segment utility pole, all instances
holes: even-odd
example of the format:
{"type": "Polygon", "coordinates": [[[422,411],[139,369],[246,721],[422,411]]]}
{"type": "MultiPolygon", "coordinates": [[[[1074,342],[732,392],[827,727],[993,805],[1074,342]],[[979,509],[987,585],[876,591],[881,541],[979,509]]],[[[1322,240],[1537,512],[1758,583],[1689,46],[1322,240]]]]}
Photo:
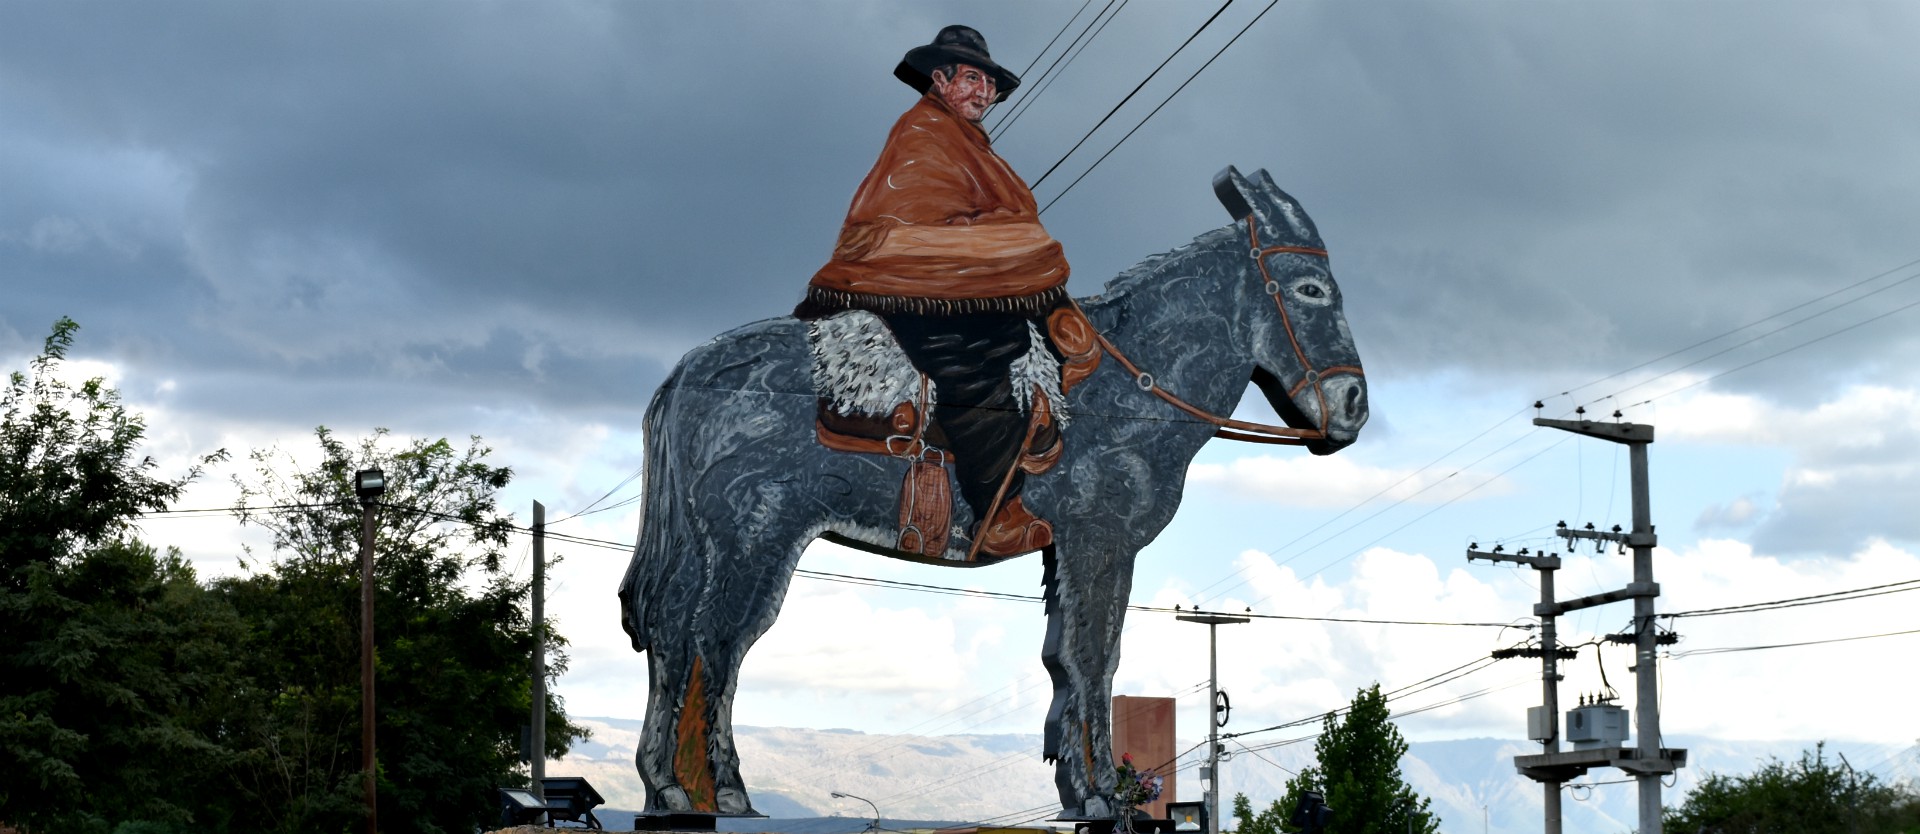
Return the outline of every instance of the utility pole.
{"type": "Polygon", "coordinates": [[[1219,784],[1219,770],[1221,746],[1218,742],[1218,730],[1223,722],[1219,714],[1223,711],[1218,686],[1217,651],[1217,625],[1247,623],[1251,618],[1246,616],[1195,612],[1176,616],[1176,620],[1208,624],[1209,628],[1209,700],[1210,708],[1208,720],[1209,763],[1203,775],[1208,785],[1203,797],[1208,813],[1208,834],[1220,834],[1219,784]]]}
{"type": "MultiPolygon", "coordinates": [[[[1533,612],[1542,620],[1543,706],[1529,715],[1529,735],[1547,746],[1542,754],[1514,758],[1519,772],[1546,785],[1547,832],[1559,831],[1559,785],[1596,767],[1611,766],[1633,774],[1638,788],[1639,834],[1662,834],[1661,777],[1685,765],[1687,750],[1660,748],[1657,646],[1666,641],[1656,633],[1654,607],[1660,588],[1653,578],[1652,557],[1657,540],[1651,521],[1647,447],[1655,439],[1652,425],[1619,422],[1601,423],[1584,419],[1584,409],[1578,409],[1581,420],[1535,418],[1533,424],[1628,445],[1630,458],[1633,529],[1623,533],[1617,525],[1610,531],[1569,529],[1563,522],[1555,533],[1571,544],[1583,539],[1629,547],[1633,550],[1633,580],[1624,588],[1561,602],[1553,598],[1551,571],[1560,567],[1557,556],[1536,557],[1528,562],[1541,572],[1542,599],[1533,612]],[[1605,738],[1574,736],[1575,750],[1562,752],[1558,746],[1557,673],[1552,663],[1559,652],[1554,631],[1554,618],[1567,612],[1630,599],[1634,602],[1633,633],[1608,636],[1611,642],[1632,642],[1636,647],[1636,664],[1629,670],[1636,674],[1636,748],[1609,746],[1605,738]]],[[[1498,556],[1498,547],[1491,554],[1470,549],[1469,558],[1522,562],[1523,558],[1498,556]]],[[[1622,726],[1614,741],[1626,738],[1622,726]]]]}
{"type": "MultiPolygon", "coordinates": [[[[1541,614],[1541,645],[1538,651],[1520,650],[1514,654],[1521,656],[1536,654],[1542,658],[1542,706],[1528,709],[1529,738],[1543,743],[1543,753],[1550,755],[1560,753],[1558,725],[1559,720],[1558,683],[1563,677],[1557,672],[1557,660],[1572,657],[1572,650],[1561,650],[1557,641],[1556,614],[1541,614]]],[[[1561,564],[1558,554],[1529,555],[1525,548],[1517,554],[1504,554],[1499,547],[1489,553],[1470,548],[1467,557],[1469,562],[1479,559],[1530,565],[1538,572],[1542,607],[1551,611],[1555,600],[1554,577],[1561,564]]],[[[1544,790],[1543,801],[1545,834],[1562,834],[1561,780],[1556,778],[1542,779],[1544,790]]]]}
{"type": "Polygon", "coordinates": [[[366,834],[377,834],[376,755],[375,747],[376,733],[374,639],[374,550],[376,526],[375,513],[386,486],[383,472],[378,468],[356,472],[354,479],[355,492],[363,508],[363,517],[360,561],[361,585],[361,646],[363,794],[366,813],[366,834]]]}
{"type": "Polygon", "coordinates": [[[529,752],[531,791],[544,802],[544,753],[546,705],[545,672],[544,569],[545,513],[543,504],[536,500],[533,504],[533,572],[531,595],[531,615],[534,643],[532,662],[532,689],[529,752]]]}

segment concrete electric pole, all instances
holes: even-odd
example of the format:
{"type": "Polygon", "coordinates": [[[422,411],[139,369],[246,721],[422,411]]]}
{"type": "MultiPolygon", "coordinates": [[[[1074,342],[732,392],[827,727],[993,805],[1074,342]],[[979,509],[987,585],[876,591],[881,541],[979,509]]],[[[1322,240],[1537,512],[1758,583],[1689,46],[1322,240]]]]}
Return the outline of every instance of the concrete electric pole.
{"type": "Polygon", "coordinates": [[[1208,834],[1220,834],[1219,781],[1220,746],[1217,732],[1222,723],[1219,714],[1222,710],[1219,699],[1217,659],[1217,625],[1251,622],[1248,616],[1196,612],[1192,614],[1178,614],[1176,620],[1203,623],[1209,625],[1209,709],[1208,713],[1209,763],[1203,777],[1208,784],[1202,800],[1206,803],[1208,818],[1208,834]]]}
{"type": "Polygon", "coordinates": [[[1560,567],[1557,555],[1524,558],[1470,549],[1468,557],[1530,564],[1541,573],[1542,598],[1533,611],[1542,621],[1543,705],[1529,714],[1529,735],[1546,746],[1542,754],[1514,758],[1519,772],[1546,785],[1546,832],[1560,832],[1560,785],[1594,767],[1615,767],[1634,775],[1638,788],[1639,834],[1662,834],[1661,777],[1685,765],[1686,750],[1660,748],[1657,648],[1661,640],[1655,627],[1654,602],[1660,590],[1653,578],[1652,553],[1657,541],[1651,521],[1647,447],[1655,439],[1652,425],[1535,418],[1534,424],[1628,445],[1630,458],[1633,528],[1627,532],[1570,529],[1562,523],[1556,533],[1570,544],[1583,539],[1629,547],[1633,552],[1633,580],[1625,588],[1562,602],[1553,599],[1552,572],[1560,567]],[[1636,748],[1625,748],[1612,743],[1625,738],[1623,725],[1618,736],[1588,731],[1572,737],[1576,750],[1560,751],[1559,745],[1556,659],[1559,653],[1553,619],[1567,612],[1630,599],[1634,602],[1633,632],[1629,635],[1611,635],[1609,639],[1636,645],[1636,748]]]}
{"type": "Polygon", "coordinates": [[[544,605],[545,565],[545,508],[538,500],[533,505],[533,569],[531,595],[531,617],[534,640],[532,661],[531,706],[529,741],[530,787],[535,796],[544,800],[544,764],[546,687],[545,680],[546,671],[544,605]]]}

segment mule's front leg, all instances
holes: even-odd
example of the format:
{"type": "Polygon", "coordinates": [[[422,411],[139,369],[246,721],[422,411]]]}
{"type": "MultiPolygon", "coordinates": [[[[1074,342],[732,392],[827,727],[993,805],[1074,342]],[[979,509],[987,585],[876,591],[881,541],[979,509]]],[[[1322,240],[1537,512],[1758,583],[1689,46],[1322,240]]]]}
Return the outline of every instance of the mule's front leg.
{"type": "Polygon", "coordinates": [[[1054,694],[1045,730],[1044,754],[1056,764],[1056,782],[1065,816],[1097,819],[1116,818],[1122,809],[1114,799],[1116,776],[1112,760],[1111,717],[1111,684],[1119,659],[1119,645],[1131,582],[1132,556],[1091,543],[1068,540],[1059,542],[1046,556],[1046,606],[1048,621],[1042,659],[1054,682],[1054,694]]]}

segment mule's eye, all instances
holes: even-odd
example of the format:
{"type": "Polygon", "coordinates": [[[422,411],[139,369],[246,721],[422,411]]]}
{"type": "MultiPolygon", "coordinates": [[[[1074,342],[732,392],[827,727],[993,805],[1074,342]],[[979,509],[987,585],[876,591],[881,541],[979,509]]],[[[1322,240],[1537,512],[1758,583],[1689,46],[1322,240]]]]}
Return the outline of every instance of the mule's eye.
{"type": "Polygon", "coordinates": [[[1325,294],[1322,288],[1316,284],[1310,283],[1305,283],[1298,290],[1299,293],[1308,298],[1317,299],[1323,298],[1325,294]]]}

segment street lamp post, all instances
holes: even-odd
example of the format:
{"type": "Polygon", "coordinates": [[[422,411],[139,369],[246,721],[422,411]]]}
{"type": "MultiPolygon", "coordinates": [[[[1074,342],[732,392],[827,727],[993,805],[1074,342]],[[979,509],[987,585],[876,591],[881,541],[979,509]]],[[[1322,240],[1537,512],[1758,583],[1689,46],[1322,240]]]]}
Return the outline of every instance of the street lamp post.
{"type": "Polygon", "coordinates": [[[377,834],[377,816],[375,768],[374,623],[374,564],[375,508],[386,487],[383,471],[376,469],[357,471],[354,477],[355,492],[363,508],[361,554],[361,645],[363,781],[367,834],[377,834]]]}
{"type": "Polygon", "coordinates": [[[1207,806],[1208,834],[1221,834],[1221,823],[1219,801],[1220,772],[1219,767],[1221,747],[1219,743],[1218,730],[1222,724],[1220,696],[1217,671],[1217,626],[1221,624],[1235,624],[1251,622],[1248,616],[1200,612],[1196,610],[1193,614],[1176,614],[1176,620],[1207,624],[1209,628],[1209,661],[1208,764],[1203,774],[1208,786],[1202,797],[1207,806]]]}
{"type": "Polygon", "coordinates": [[[880,813],[877,807],[872,801],[862,797],[842,792],[835,791],[830,793],[831,798],[850,798],[859,800],[868,804],[874,810],[874,817],[867,830],[875,832],[879,832],[880,813]]]}

